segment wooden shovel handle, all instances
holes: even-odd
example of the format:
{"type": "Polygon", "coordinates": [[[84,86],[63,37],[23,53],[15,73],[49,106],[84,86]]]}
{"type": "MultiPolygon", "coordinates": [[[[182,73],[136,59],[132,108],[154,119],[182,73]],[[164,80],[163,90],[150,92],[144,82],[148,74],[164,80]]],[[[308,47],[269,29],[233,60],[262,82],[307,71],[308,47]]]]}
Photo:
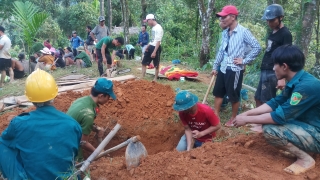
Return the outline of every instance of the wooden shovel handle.
{"type": "Polygon", "coordinates": [[[211,79],[210,83],[205,95],[203,100],[202,103],[203,105],[205,103],[209,93],[214,83],[215,79],[216,76],[214,74],[211,79]]]}

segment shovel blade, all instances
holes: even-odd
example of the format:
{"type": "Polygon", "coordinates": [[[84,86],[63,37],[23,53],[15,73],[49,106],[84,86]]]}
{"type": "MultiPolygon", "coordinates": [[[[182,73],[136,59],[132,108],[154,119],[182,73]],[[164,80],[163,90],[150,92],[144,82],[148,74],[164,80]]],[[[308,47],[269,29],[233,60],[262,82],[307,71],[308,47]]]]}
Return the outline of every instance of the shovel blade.
{"type": "Polygon", "coordinates": [[[130,142],[127,147],[126,150],[125,154],[126,162],[127,169],[130,170],[132,168],[137,167],[140,163],[140,159],[147,156],[147,151],[144,145],[139,141],[135,142],[130,142]]]}

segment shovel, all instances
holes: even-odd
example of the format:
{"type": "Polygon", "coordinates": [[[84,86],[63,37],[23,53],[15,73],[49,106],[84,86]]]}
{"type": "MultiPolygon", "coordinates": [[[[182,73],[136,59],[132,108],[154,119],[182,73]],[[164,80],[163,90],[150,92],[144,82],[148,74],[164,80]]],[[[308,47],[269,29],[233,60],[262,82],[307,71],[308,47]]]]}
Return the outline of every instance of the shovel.
{"type": "MultiPolygon", "coordinates": [[[[122,148],[126,146],[130,143],[134,143],[140,141],[140,136],[138,135],[139,136],[135,136],[116,146],[104,151],[105,152],[102,152],[97,156],[94,158],[94,161],[97,160],[102,157],[110,153],[122,148]]],[[[83,162],[76,164],[75,167],[78,168],[86,161],[83,161],[83,162]]]]}
{"type": "Polygon", "coordinates": [[[135,167],[139,166],[141,158],[147,157],[147,151],[144,145],[139,141],[135,142],[130,142],[126,149],[125,155],[126,161],[127,170],[129,170],[135,167]]]}

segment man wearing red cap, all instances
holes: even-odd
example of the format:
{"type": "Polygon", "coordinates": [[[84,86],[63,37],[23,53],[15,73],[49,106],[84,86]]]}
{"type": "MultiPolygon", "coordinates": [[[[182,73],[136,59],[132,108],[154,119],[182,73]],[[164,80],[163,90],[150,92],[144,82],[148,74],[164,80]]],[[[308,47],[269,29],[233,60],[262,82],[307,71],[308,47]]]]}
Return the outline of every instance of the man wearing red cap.
{"type": "Polygon", "coordinates": [[[229,121],[224,125],[229,126],[233,126],[232,120],[236,117],[240,103],[239,101],[240,97],[240,91],[242,86],[243,74],[245,65],[253,61],[257,56],[261,50],[261,48],[258,42],[247,28],[244,27],[237,22],[238,11],[236,7],[231,5],[223,7],[222,11],[215,15],[220,18],[221,26],[227,27],[223,32],[221,45],[217,53],[215,62],[213,64],[213,69],[211,74],[217,76],[217,78],[213,92],[213,94],[215,97],[215,112],[219,117],[220,109],[224,95],[227,95],[229,100],[232,104],[232,115],[229,121]],[[251,46],[251,51],[245,55],[247,46],[251,46]]]}

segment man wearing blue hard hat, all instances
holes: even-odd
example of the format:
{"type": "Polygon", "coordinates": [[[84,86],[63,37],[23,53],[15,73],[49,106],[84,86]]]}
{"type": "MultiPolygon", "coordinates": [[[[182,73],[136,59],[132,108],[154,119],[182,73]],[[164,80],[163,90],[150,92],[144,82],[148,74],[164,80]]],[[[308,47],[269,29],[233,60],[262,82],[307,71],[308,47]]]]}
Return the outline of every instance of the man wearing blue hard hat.
{"type": "Polygon", "coordinates": [[[208,106],[204,104],[198,103],[198,97],[188,91],[179,91],[175,98],[175,102],[173,106],[174,110],[179,111],[179,116],[181,121],[184,126],[185,130],[185,135],[182,136],[176,148],[179,151],[183,151],[187,150],[188,151],[193,148],[200,147],[203,143],[211,141],[216,135],[216,131],[221,127],[219,118],[215,114],[213,110],[208,106]],[[194,146],[192,143],[194,137],[194,146]]]}
{"type": "Polygon", "coordinates": [[[87,151],[92,153],[95,149],[95,148],[92,144],[88,142],[91,131],[97,132],[98,138],[102,138],[104,134],[104,129],[94,125],[94,121],[99,111],[99,105],[103,105],[109,101],[110,97],[115,101],[116,97],[113,91],[113,84],[110,80],[103,78],[99,78],[95,83],[91,90],[91,95],[80,98],[74,101],[68,110],[67,114],[75,119],[80,125],[82,129],[82,136],[81,140],[77,159],[79,161],[83,160],[83,149],[87,151]]]}

